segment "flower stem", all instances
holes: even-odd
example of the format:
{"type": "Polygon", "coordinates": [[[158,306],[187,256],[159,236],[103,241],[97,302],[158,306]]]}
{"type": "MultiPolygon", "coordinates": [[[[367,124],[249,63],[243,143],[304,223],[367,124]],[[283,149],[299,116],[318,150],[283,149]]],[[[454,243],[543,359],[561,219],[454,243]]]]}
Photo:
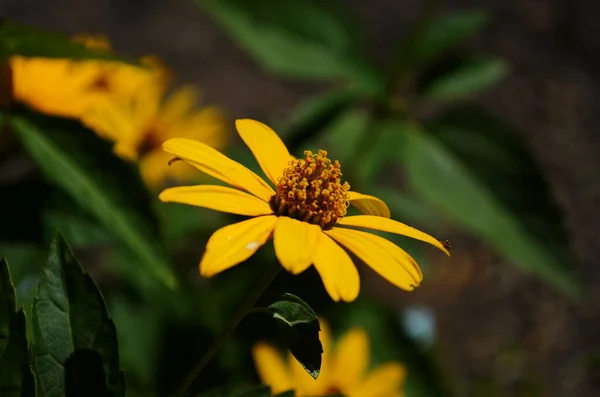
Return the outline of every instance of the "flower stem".
{"type": "Polygon", "coordinates": [[[175,397],[182,397],[201,372],[220,349],[244,317],[252,308],[252,307],[271,283],[279,272],[282,267],[277,263],[270,266],[253,289],[247,296],[245,300],[237,310],[231,319],[196,365],[188,374],[175,392],[170,396],[175,397]]]}

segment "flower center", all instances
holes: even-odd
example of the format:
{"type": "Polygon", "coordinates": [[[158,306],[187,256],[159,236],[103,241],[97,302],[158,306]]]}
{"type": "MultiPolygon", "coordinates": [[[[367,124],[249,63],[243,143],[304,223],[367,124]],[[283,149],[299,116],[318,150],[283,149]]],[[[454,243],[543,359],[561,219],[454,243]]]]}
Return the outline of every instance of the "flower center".
{"type": "Polygon", "coordinates": [[[154,150],[161,147],[162,143],[159,132],[152,128],[148,128],[142,135],[142,137],[137,146],[137,152],[140,157],[145,155],[154,150]]]}
{"type": "Polygon", "coordinates": [[[340,217],[345,216],[349,205],[348,196],[349,184],[341,181],[342,174],[340,164],[337,160],[332,162],[327,156],[327,152],[320,149],[316,155],[309,151],[304,152],[305,158],[292,160],[278,181],[275,195],[271,197],[269,204],[276,215],[289,217],[320,226],[324,230],[330,229],[340,217]]]}

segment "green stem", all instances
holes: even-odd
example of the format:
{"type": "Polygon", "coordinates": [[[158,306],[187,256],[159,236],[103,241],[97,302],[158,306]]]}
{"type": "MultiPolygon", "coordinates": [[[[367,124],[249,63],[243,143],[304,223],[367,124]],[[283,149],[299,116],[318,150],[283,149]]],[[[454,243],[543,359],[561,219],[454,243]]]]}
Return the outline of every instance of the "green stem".
{"type": "Polygon", "coordinates": [[[251,311],[252,307],[271,283],[279,272],[282,267],[278,264],[274,264],[268,269],[250,293],[231,319],[193,369],[188,374],[175,392],[170,396],[175,397],[182,397],[186,391],[196,379],[201,372],[220,349],[247,313],[251,311]]]}

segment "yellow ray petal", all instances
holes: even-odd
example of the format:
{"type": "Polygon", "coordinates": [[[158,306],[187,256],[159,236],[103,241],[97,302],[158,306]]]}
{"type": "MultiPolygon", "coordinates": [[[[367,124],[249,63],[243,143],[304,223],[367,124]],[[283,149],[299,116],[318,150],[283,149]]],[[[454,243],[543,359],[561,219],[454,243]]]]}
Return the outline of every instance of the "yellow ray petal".
{"type": "Polygon", "coordinates": [[[284,268],[293,274],[299,274],[308,268],[312,264],[311,255],[315,249],[318,237],[322,229],[318,226],[287,217],[282,216],[278,218],[274,233],[274,245],[276,256],[284,268]]]}
{"type": "Polygon", "coordinates": [[[249,194],[236,189],[222,186],[210,185],[197,185],[195,186],[185,186],[169,188],[160,193],[159,199],[164,202],[173,202],[208,208],[218,211],[241,215],[252,216],[267,215],[272,213],[272,211],[267,203],[249,194]]]}
{"type": "Polygon", "coordinates": [[[168,97],[165,102],[161,114],[161,119],[167,126],[178,122],[192,110],[195,105],[198,98],[198,94],[196,88],[192,86],[183,86],[168,97]]]}
{"type": "Polygon", "coordinates": [[[276,132],[266,125],[257,121],[249,119],[240,119],[236,121],[236,127],[239,134],[254,155],[261,168],[267,177],[276,185],[278,179],[282,174],[284,169],[293,158],[289,153],[285,145],[276,133],[276,132]]]}
{"type": "Polygon", "coordinates": [[[314,250],[312,259],[315,267],[322,279],[324,286],[328,293],[334,301],[342,300],[348,302],[353,301],[358,295],[360,288],[360,280],[358,272],[354,264],[346,252],[329,237],[325,233],[320,233],[319,236],[316,249],[314,250]]]}
{"type": "Polygon", "coordinates": [[[216,150],[201,142],[189,139],[181,138],[174,138],[166,141],[162,146],[165,151],[187,162],[202,171],[235,187],[246,190],[261,199],[267,202],[274,193],[273,189],[263,180],[253,172],[242,165],[230,159],[216,150]]]}
{"type": "Polygon", "coordinates": [[[360,386],[352,390],[348,395],[348,397],[377,397],[395,395],[399,392],[406,376],[406,370],[404,366],[398,363],[388,363],[379,366],[369,373],[360,386]]]}
{"type": "Polygon", "coordinates": [[[412,290],[422,282],[422,275],[421,270],[412,257],[399,247],[388,240],[379,236],[366,232],[355,230],[339,228],[334,228],[325,232],[334,239],[347,248],[362,260],[375,271],[391,283],[402,289],[408,290],[412,290]]]}
{"type": "Polygon", "coordinates": [[[211,277],[247,259],[255,253],[270,237],[274,228],[277,218],[274,216],[261,216],[226,226],[216,231],[210,238],[207,244],[206,251],[200,263],[200,274],[204,277],[211,277]]]}
{"type": "Polygon", "coordinates": [[[278,351],[273,347],[265,343],[257,343],[252,350],[252,354],[257,372],[262,384],[270,386],[272,394],[278,394],[294,388],[289,376],[287,366],[278,351]]]}
{"type": "Polygon", "coordinates": [[[359,215],[355,216],[349,216],[338,220],[337,224],[339,225],[359,227],[378,230],[402,235],[426,242],[442,250],[446,255],[450,256],[449,252],[440,241],[429,235],[405,224],[386,218],[368,215],[359,215]]]}
{"type": "Polygon", "coordinates": [[[337,343],[332,376],[334,382],[341,391],[349,391],[356,387],[362,380],[370,360],[370,354],[369,337],[365,330],[360,328],[353,328],[347,332],[339,339],[337,343]]]}
{"type": "MultiPolygon", "coordinates": [[[[169,155],[161,150],[152,150],[138,160],[138,164],[141,176],[146,185],[150,190],[155,191],[163,187],[168,174],[171,170],[172,167],[168,167],[167,163],[169,159],[169,155]]],[[[192,168],[185,163],[181,162],[185,166],[192,168]]]]}
{"type": "Polygon", "coordinates": [[[357,208],[360,212],[366,215],[372,215],[388,218],[392,217],[389,209],[385,202],[378,198],[373,196],[367,195],[352,191],[348,191],[350,204],[357,208]]]}

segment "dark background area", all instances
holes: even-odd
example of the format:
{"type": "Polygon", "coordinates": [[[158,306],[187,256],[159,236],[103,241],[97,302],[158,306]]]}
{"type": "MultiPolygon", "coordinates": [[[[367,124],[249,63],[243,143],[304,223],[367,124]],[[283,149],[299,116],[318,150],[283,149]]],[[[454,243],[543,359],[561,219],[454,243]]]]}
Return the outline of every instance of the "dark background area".
{"type": "MultiPolygon", "coordinates": [[[[440,345],[438,357],[452,386],[461,396],[482,393],[488,383],[499,385],[510,395],[528,395],[529,391],[550,396],[595,396],[600,388],[600,235],[598,231],[600,200],[600,141],[598,137],[600,92],[600,2],[593,0],[574,0],[538,1],[530,0],[488,1],[445,1],[444,7],[451,10],[482,8],[491,12],[491,23],[467,45],[474,51],[505,57],[512,66],[512,75],[502,83],[478,98],[488,111],[516,125],[542,168],[557,202],[563,211],[576,265],[589,294],[583,302],[572,303],[546,285],[508,266],[483,243],[473,238],[459,238],[453,256],[415,293],[404,295],[375,277],[364,284],[378,288],[388,301],[403,306],[412,301],[431,306],[437,314],[440,345]]],[[[176,71],[181,81],[197,83],[203,89],[205,101],[224,107],[234,118],[249,117],[267,121],[283,119],[300,100],[323,89],[320,85],[284,80],[264,72],[205,14],[186,0],[52,1],[0,0],[0,15],[16,21],[69,34],[84,32],[108,35],[116,50],[131,55],[158,54],[176,71]]],[[[347,2],[365,28],[364,45],[376,61],[384,63],[397,42],[416,19],[422,2],[414,0],[354,0],[347,2]]]]}

